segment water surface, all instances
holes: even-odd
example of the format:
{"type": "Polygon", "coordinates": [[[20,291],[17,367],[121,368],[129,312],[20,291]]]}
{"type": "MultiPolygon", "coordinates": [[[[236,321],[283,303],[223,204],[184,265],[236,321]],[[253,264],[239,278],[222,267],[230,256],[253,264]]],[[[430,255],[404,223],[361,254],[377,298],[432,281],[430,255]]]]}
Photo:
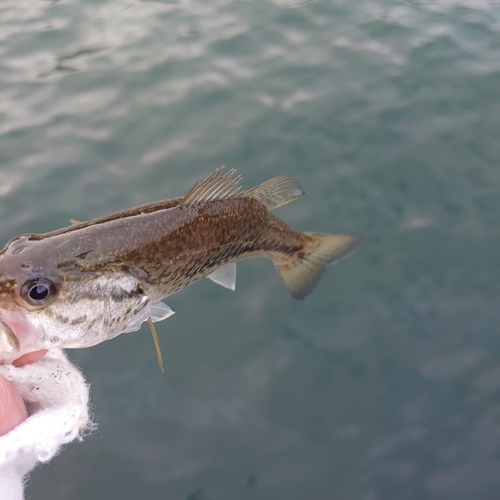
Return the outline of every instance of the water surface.
{"type": "Polygon", "coordinates": [[[24,232],[41,232],[149,201],[184,194],[195,180],[222,165],[238,169],[248,188],[284,172],[301,176],[310,195],[275,212],[299,230],[363,234],[367,238],[355,255],[329,270],[313,295],[303,302],[292,300],[268,261],[256,260],[240,264],[235,294],[205,280],[166,301],[178,314],[158,325],[166,366],[164,376],[158,369],[148,328],[92,348],[70,352],[91,384],[92,404],[99,433],[67,448],[58,458],[33,472],[27,495],[34,500],[43,499],[320,500],[494,499],[500,495],[500,336],[500,3],[492,0],[338,0],[309,2],[300,0],[48,1],[23,0],[0,5],[0,241],[24,232]]]}

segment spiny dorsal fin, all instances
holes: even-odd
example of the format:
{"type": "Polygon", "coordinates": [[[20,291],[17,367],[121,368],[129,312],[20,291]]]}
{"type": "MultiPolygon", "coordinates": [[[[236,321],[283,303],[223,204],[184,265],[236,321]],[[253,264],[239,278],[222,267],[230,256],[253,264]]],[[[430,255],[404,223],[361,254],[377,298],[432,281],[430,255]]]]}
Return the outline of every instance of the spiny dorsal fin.
{"type": "Polygon", "coordinates": [[[235,173],[234,169],[230,170],[226,173],[223,173],[224,166],[217,169],[203,181],[198,180],[185,196],[180,205],[181,208],[198,203],[231,198],[240,193],[241,189],[240,182],[241,176],[232,177],[235,173]]]}
{"type": "Polygon", "coordinates": [[[286,174],[275,177],[245,192],[243,196],[253,198],[261,203],[269,210],[277,208],[305,195],[307,193],[300,179],[294,176],[286,174]]]}
{"type": "Polygon", "coordinates": [[[238,196],[255,199],[261,203],[269,210],[277,208],[305,195],[307,193],[300,179],[291,175],[281,175],[273,178],[247,191],[242,191],[240,186],[241,176],[233,177],[235,173],[234,169],[230,170],[226,173],[223,173],[224,166],[217,169],[203,181],[198,180],[183,199],[179,206],[184,207],[203,202],[228,199],[238,196]]]}

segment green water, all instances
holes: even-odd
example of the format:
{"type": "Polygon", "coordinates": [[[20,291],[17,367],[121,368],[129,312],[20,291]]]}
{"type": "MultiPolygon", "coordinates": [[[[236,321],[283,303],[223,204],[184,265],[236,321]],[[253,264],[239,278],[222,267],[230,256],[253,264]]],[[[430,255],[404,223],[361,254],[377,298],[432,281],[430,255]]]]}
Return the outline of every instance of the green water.
{"type": "Polygon", "coordinates": [[[286,222],[301,230],[363,234],[366,238],[356,254],[329,270],[313,295],[303,302],[292,300],[267,260],[240,263],[235,294],[206,280],[166,300],[178,314],[158,325],[166,366],[164,376],[158,369],[148,329],[94,347],[69,353],[90,381],[94,416],[100,430],[33,473],[27,492],[30,499],[307,500],[373,500],[498,499],[500,492],[500,6],[495,0],[322,0],[310,3],[299,0],[55,1],[0,2],[0,242],[23,232],[41,232],[138,204],[185,193],[195,180],[222,165],[238,169],[248,188],[282,172],[300,175],[310,195],[277,211],[286,222]]]}

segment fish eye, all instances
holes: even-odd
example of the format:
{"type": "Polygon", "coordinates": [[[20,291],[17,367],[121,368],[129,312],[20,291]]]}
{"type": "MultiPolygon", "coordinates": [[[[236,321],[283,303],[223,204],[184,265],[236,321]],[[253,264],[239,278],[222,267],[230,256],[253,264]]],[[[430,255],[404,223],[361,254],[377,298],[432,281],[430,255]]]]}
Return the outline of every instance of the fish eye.
{"type": "Polygon", "coordinates": [[[22,285],[20,293],[23,300],[29,304],[35,306],[44,304],[54,298],[57,293],[56,285],[51,281],[45,278],[38,278],[36,279],[28,280],[22,285]]]}

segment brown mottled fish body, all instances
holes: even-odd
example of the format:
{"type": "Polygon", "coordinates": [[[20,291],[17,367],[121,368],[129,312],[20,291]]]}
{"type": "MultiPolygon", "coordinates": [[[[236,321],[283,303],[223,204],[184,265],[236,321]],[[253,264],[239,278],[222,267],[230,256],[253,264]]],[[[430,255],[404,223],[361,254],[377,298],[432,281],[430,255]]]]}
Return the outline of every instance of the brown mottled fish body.
{"type": "Polygon", "coordinates": [[[295,297],[302,298],[312,290],[326,265],[349,254],[361,240],[355,236],[297,232],[268,211],[306,194],[299,180],[290,176],[280,176],[248,191],[242,191],[232,171],[224,174],[220,168],[204,181],[196,184],[186,196],[142,206],[40,235],[23,235],[11,240],[0,254],[0,361],[8,362],[31,350],[54,347],[87,347],[128,331],[136,331],[145,320],[159,321],[173,313],[161,300],[206,277],[211,277],[215,282],[234,289],[235,269],[233,263],[244,259],[263,256],[272,259],[280,275],[295,297]]]}
{"type": "Polygon", "coordinates": [[[217,268],[229,263],[257,256],[267,256],[277,261],[295,257],[296,252],[308,244],[306,235],[293,231],[278,219],[269,214],[263,205],[252,199],[243,198],[208,202],[188,210],[178,207],[171,208],[163,212],[150,214],[144,222],[144,229],[137,227],[137,238],[127,254],[119,256],[128,263],[140,262],[144,274],[143,283],[155,301],[173,294],[209,275],[217,268]]]}

